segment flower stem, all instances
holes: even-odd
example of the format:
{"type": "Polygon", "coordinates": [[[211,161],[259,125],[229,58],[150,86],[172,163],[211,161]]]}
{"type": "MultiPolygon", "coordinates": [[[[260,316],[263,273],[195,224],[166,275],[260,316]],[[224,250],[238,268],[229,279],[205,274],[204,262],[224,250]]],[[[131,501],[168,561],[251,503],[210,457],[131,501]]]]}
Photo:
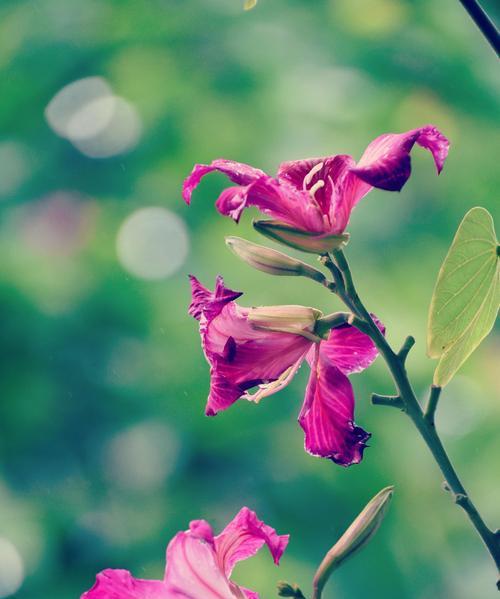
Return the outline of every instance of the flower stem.
{"type": "Polygon", "coordinates": [[[443,446],[434,424],[434,414],[440,394],[440,388],[432,387],[428,406],[424,415],[408,377],[405,366],[405,360],[409,350],[413,344],[414,339],[409,337],[398,354],[393,350],[358,296],[348,263],[342,250],[335,250],[333,254],[334,262],[342,274],[345,292],[339,294],[341,298],[366,324],[365,330],[377,347],[384,359],[391,373],[398,393],[397,398],[385,401],[378,395],[374,396],[374,403],[402,407],[403,411],[410,417],[433,456],[445,479],[447,488],[452,494],[455,502],[462,507],[467,514],[472,524],[484,542],[496,565],[497,570],[500,574],[500,536],[488,528],[469,496],[458,476],[443,446]]]}
{"type": "Polygon", "coordinates": [[[476,0],[459,0],[477,26],[495,51],[497,55],[500,55],[500,33],[493,22],[485,11],[476,0]]]}

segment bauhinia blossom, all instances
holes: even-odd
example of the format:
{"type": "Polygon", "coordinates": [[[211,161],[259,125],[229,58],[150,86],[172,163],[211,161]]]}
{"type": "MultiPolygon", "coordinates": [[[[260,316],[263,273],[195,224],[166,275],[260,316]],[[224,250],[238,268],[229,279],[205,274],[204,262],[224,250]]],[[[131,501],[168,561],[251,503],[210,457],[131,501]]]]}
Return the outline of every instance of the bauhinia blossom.
{"type": "Polygon", "coordinates": [[[369,144],[358,163],[350,155],[337,155],[282,163],[275,178],[258,169],[245,164],[223,159],[214,160],[210,165],[197,164],[184,182],[183,198],[189,205],[193,190],[197,187],[202,177],[215,170],[224,174],[236,185],[223,190],[215,204],[219,212],[238,221],[245,208],[254,206],[280,223],[320,237],[342,234],[347,226],[353,207],[374,187],[391,191],[399,191],[407,181],[411,173],[410,153],[415,143],[431,152],[439,175],[443,167],[449,149],[449,141],[436,127],[429,125],[399,134],[390,133],[379,136],[369,144]]]}
{"type": "Polygon", "coordinates": [[[354,392],[347,375],[362,370],[369,366],[377,356],[377,350],[369,337],[347,324],[331,330],[326,341],[314,335],[315,323],[321,312],[301,306],[279,306],[267,308],[243,308],[234,301],[242,294],[225,287],[222,278],[218,276],[214,292],[209,291],[195,278],[191,276],[192,298],[189,313],[199,321],[203,350],[211,368],[211,379],[206,414],[212,416],[227,408],[240,398],[255,402],[284,388],[291,380],[304,360],[310,364],[311,372],[303,404],[298,420],[305,434],[305,448],[310,454],[328,458],[344,466],[360,462],[370,434],[354,424],[354,392]],[[256,386],[257,392],[249,393],[256,386]]]}
{"type": "Polygon", "coordinates": [[[152,580],[136,579],[126,570],[107,569],[98,574],[94,586],[82,595],[80,599],[259,599],[259,594],[239,586],[230,579],[235,564],[254,555],[266,543],[277,566],[288,543],[289,535],[278,535],[275,530],[258,519],[255,513],[245,506],[218,536],[214,536],[211,526],[204,520],[191,521],[188,531],[179,532],[169,543],[166,554],[167,563],[163,580],[152,580]]]}

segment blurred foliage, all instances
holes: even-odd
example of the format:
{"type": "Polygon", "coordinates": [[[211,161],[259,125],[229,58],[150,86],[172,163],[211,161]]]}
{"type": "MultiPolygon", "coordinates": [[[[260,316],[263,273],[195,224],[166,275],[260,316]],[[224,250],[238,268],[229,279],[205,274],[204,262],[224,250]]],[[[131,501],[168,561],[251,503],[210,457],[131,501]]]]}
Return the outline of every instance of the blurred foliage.
{"type": "MultiPolygon", "coordinates": [[[[214,174],[197,190],[191,210],[181,203],[180,186],[193,164],[225,156],[273,171],[280,161],[314,155],[350,153],[357,157],[376,134],[434,123],[453,141],[445,172],[437,179],[430,156],[414,150],[414,174],[400,195],[373,191],[353,214],[347,251],[362,297],[387,325],[389,339],[397,346],[409,332],[418,339],[407,363],[419,394],[425,396],[435,363],[425,357],[425,323],[435,277],[460,219],[473,204],[487,207],[497,218],[499,89],[496,58],[456,0],[360,0],[262,0],[254,10],[244,13],[241,0],[36,0],[4,0],[0,5],[0,62],[2,90],[0,101],[0,305],[1,309],[0,498],[0,535],[11,543],[10,556],[1,555],[5,589],[13,550],[24,565],[24,583],[15,596],[24,599],[72,599],[91,586],[95,573],[105,567],[124,567],[141,577],[162,577],[166,542],[192,518],[206,518],[219,528],[245,503],[281,532],[291,532],[291,543],[278,571],[265,553],[239,566],[234,579],[272,598],[279,578],[297,582],[306,593],[321,557],[368,499],[381,487],[394,483],[397,490],[391,512],[375,541],[359,556],[336,573],[324,597],[401,599],[495,597],[493,564],[466,520],[441,489],[439,473],[408,421],[395,411],[368,405],[370,391],[392,392],[391,383],[381,362],[353,380],[358,398],[357,421],[374,435],[361,465],[345,469],[305,454],[297,417],[306,381],[304,370],[287,390],[257,406],[242,402],[212,420],[202,416],[209,378],[195,322],[186,315],[189,294],[186,273],[193,272],[208,286],[220,272],[230,287],[244,290],[243,304],[305,303],[326,310],[339,309],[335,300],[311,280],[273,279],[242,264],[224,247],[223,235],[236,234],[261,243],[246,217],[240,226],[218,216],[212,203],[225,181],[214,174]],[[48,102],[68,83],[90,76],[102,76],[138,113],[143,129],[134,150],[107,158],[90,158],[68,141],[55,135],[43,115],[48,102]],[[157,281],[138,278],[122,268],[114,246],[121,223],[133,212],[148,205],[166,208],[187,224],[191,253],[174,275],[157,281]]],[[[436,420],[452,457],[483,514],[492,525],[500,521],[494,473],[500,452],[498,390],[494,356],[499,342],[491,335],[443,393],[436,420]]],[[[177,260],[175,234],[165,253],[177,260]]]]}

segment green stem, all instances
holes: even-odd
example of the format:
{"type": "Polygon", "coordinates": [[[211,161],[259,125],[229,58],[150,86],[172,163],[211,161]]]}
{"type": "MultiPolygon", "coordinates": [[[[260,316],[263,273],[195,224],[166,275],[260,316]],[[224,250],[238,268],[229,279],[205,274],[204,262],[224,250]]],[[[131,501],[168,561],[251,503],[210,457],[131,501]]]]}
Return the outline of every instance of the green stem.
{"type": "Polygon", "coordinates": [[[432,384],[427,404],[424,412],[424,416],[427,421],[431,426],[435,426],[435,414],[440,396],[442,388],[432,384]]]}
{"type": "MultiPolygon", "coordinates": [[[[359,297],[355,287],[348,263],[342,250],[336,250],[333,254],[336,265],[341,272],[344,282],[345,292],[350,302],[345,302],[368,326],[368,334],[375,344],[386,363],[392,376],[405,412],[410,418],[416,427],[431,453],[445,478],[446,484],[456,503],[464,509],[472,524],[482,539],[500,572],[500,536],[488,528],[469,496],[458,476],[445,450],[434,425],[434,412],[436,407],[440,389],[431,392],[431,400],[425,416],[422,410],[408,377],[405,366],[405,361],[407,354],[413,343],[407,340],[399,353],[394,352],[384,336],[375,323],[359,297]]],[[[376,401],[382,403],[394,405],[394,401],[390,402],[376,401]]],[[[341,299],[346,300],[340,294],[341,299]]]]}

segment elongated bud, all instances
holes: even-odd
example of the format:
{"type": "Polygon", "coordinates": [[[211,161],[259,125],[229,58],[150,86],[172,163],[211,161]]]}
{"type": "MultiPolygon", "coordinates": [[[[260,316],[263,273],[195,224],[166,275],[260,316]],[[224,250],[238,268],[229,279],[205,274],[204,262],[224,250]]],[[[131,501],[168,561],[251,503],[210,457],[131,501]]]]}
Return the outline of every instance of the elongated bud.
{"type": "Polygon", "coordinates": [[[297,599],[305,599],[303,594],[299,587],[295,584],[290,584],[281,580],[277,585],[277,589],[279,597],[291,597],[297,599]]]}
{"type": "Polygon", "coordinates": [[[225,239],[227,246],[240,258],[255,269],[277,276],[303,276],[322,283],[326,280],[325,276],[320,271],[301,261],[276,250],[250,242],[242,238],[230,236],[225,239]]]}
{"type": "Polygon", "coordinates": [[[250,10],[256,6],[257,2],[257,0],[245,0],[244,5],[244,10],[250,10]]]}
{"type": "Polygon", "coordinates": [[[314,308],[297,305],[282,305],[280,306],[271,306],[251,308],[248,315],[248,320],[257,328],[273,331],[281,332],[292,333],[304,336],[312,341],[319,342],[320,338],[313,334],[317,320],[322,316],[322,312],[314,308]]]}
{"type": "Polygon", "coordinates": [[[294,228],[278,221],[267,220],[253,221],[254,228],[260,233],[267,237],[293,248],[306,252],[316,254],[324,254],[343,247],[346,245],[349,239],[349,234],[345,233],[338,235],[319,235],[294,228]]]}
{"type": "Polygon", "coordinates": [[[391,499],[394,487],[390,486],[382,490],[374,497],[369,502],[337,542],[328,552],[317,570],[313,583],[313,599],[320,599],[322,591],[332,572],[368,543],[379,527],[385,515],[391,499]]]}

